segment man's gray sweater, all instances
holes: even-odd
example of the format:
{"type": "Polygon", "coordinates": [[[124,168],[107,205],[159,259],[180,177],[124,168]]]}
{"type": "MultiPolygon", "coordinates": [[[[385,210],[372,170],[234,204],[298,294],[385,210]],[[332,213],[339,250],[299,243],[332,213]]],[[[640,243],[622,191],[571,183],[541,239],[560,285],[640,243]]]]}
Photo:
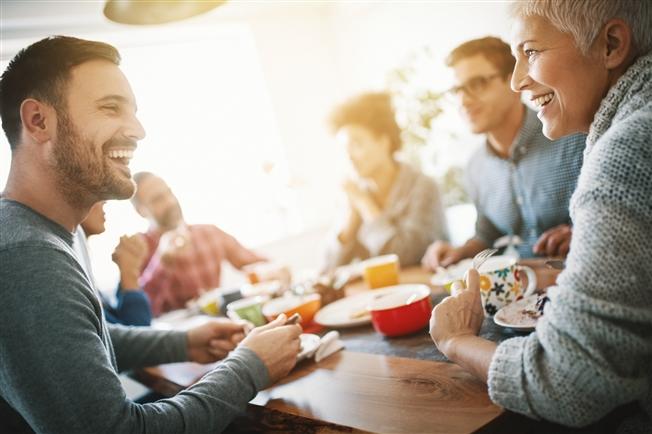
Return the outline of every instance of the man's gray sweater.
{"type": "Polygon", "coordinates": [[[119,370],[186,360],[186,334],[182,332],[159,331],[108,325],[103,318],[101,305],[72,249],[73,236],[62,227],[17,202],[0,198],[0,432],[87,433],[213,433],[221,431],[269,381],[266,367],[250,349],[240,348],[194,386],[171,398],[148,404],[137,404],[127,399],[118,377],[119,370]]]}

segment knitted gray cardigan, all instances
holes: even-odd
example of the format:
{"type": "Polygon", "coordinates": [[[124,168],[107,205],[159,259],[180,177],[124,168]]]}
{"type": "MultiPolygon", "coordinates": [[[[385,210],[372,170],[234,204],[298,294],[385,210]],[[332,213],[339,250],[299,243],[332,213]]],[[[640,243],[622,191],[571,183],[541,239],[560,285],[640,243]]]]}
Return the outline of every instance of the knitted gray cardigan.
{"type": "Polygon", "coordinates": [[[490,397],[498,405],[534,418],[540,418],[571,426],[584,426],[596,421],[618,406],[633,402],[641,407],[640,412],[624,421],[619,431],[652,432],[652,53],[639,58],[608,92],[595,116],[588,135],[583,167],[570,206],[574,229],[566,270],[558,277],[558,288],[549,290],[550,302],[534,333],[528,336],[509,339],[499,345],[490,365],[488,384],[490,397]]]}

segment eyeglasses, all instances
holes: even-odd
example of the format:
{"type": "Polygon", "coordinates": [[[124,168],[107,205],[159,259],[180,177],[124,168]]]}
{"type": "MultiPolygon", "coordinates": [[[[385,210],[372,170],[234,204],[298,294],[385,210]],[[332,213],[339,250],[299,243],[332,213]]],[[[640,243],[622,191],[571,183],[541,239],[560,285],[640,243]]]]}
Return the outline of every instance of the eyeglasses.
{"type": "Polygon", "coordinates": [[[446,93],[453,97],[457,97],[461,96],[461,92],[465,92],[468,97],[476,97],[483,93],[487,88],[491,80],[502,75],[503,74],[498,73],[482,76],[477,76],[470,79],[458,86],[455,86],[449,89],[446,93]]]}

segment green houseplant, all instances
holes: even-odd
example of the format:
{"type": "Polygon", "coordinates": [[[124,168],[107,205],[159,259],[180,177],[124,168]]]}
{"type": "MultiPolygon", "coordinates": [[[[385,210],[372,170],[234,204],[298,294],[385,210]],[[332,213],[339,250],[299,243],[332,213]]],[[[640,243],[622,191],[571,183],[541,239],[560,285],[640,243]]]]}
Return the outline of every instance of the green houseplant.
{"type": "Polygon", "coordinates": [[[435,86],[442,84],[435,78],[442,62],[429,47],[424,47],[409,54],[405,62],[387,73],[387,88],[392,95],[398,122],[402,129],[403,148],[401,152],[402,159],[436,178],[442,194],[444,207],[471,202],[464,188],[462,163],[453,161],[448,157],[459,149],[462,138],[459,130],[447,126],[444,117],[456,116],[453,112],[451,105],[446,103],[445,92],[435,86]]]}

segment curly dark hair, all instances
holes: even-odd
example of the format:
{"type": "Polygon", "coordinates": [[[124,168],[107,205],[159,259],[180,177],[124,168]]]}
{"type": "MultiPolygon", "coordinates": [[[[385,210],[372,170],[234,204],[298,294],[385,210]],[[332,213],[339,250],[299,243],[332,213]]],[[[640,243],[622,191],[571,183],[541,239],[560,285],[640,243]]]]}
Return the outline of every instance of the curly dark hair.
{"type": "Polygon", "coordinates": [[[344,126],[354,124],[368,129],[379,136],[386,135],[389,139],[391,143],[391,153],[398,151],[401,147],[402,142],[400,137],[401,131],[396,121],[390,94],[383,92],[376,92],[374,93],[364,93],[356,96],[346,101],[334,109],[329,119],[329,123],[333,132],[335,132],[344,126]]]}

